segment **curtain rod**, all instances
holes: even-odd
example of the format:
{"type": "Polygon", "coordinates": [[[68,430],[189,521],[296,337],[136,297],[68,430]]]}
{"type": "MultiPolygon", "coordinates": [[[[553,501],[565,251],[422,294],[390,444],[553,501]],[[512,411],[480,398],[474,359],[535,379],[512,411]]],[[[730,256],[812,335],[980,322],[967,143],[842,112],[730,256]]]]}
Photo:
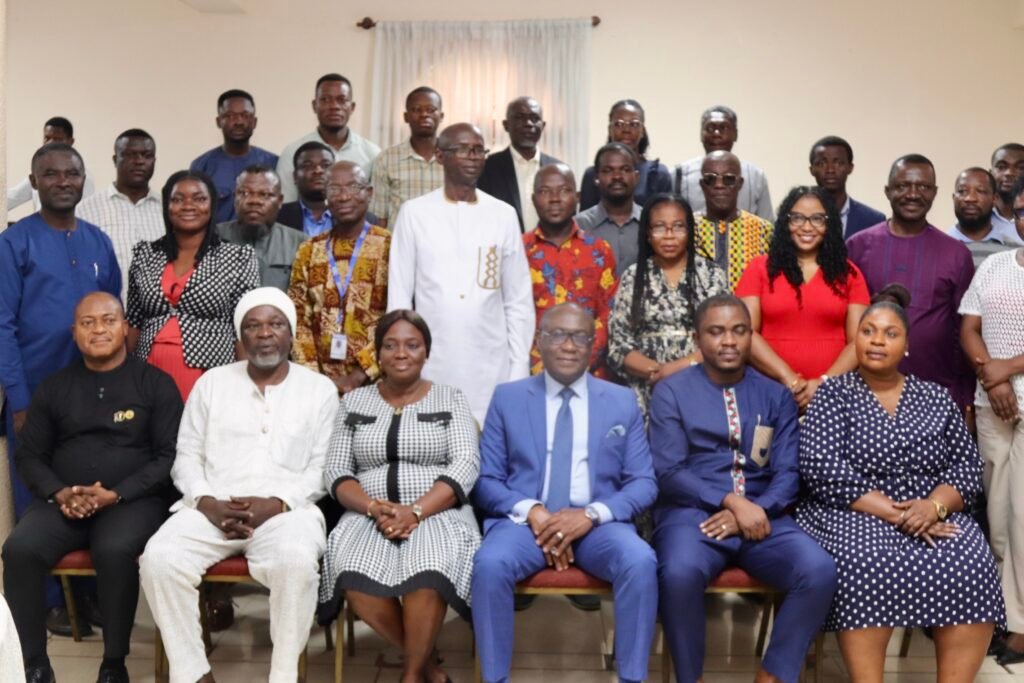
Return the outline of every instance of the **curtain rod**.
{"type": "MultiPolygon", "coordinates": [[[[355,26],[368,30],[373,28],[377,25],[376,21],[369,17],[364,17],[361,21],[357,22],[355,26]]],[[[591,17],[592,25],[593,27],[597,27],[601,22],[601,18],[595,15],[591,17]]]]}

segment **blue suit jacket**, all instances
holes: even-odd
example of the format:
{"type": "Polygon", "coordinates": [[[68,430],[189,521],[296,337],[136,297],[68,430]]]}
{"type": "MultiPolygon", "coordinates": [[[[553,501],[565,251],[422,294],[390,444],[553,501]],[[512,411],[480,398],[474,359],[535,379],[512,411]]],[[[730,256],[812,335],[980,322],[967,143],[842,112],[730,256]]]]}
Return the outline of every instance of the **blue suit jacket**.
{"type": "Polygon", "coordinates": [[[885,221],[887,217],[882,213],[868,206],[850,198],[850,210],[847,217],[847,222],[844,239],[847,239],[856,233],[885,221]]]}
{"type": "MultiPolygon", "coordinates": [[[[541,499],[547,459],[545,380],[543,373],[528,378],[499,385],[495,390],[484,424],[481,445],[481,472],[473,492],[474,503],[486,518],[484,524],[485,531],[498,520],[510,514],[515,504],[525,499],[541,499]]],[[[657,495],[652,459],[644,428],[644,420],[631,390],[588,375],[588,459],[592,500],[607,505],[616,521],[627,521],[653,504],[657,495]]]]}

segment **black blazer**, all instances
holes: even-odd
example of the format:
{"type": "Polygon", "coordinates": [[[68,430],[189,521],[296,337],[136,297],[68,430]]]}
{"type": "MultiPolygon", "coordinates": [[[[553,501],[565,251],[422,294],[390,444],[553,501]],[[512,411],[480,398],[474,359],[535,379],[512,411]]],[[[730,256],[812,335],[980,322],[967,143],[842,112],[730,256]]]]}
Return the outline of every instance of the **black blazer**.
{"type": "MultiPolygon", "coordinates": [[[[521,231],[524,231],[522,212],[519,194],[519,190],[510,148],[505,149],[492,155],[487,158],[483,172],[478,181],[477,187],[486,193],[511,205],[516,211],[521,231]]],[[[562,162],[558,159],[542,153],[540,161],[541,167],[562,162]]]]}
{"type": "MultiPolygon", "coordinates": [[[[282,205],[278,215],[276,221],[281,224],[304,233],[302,209],[300,202],[297,200],[282,205]]],[[[364,219],[372,225],[380,225],[379,219],[375,215],[368,211],[364,219]]]]}

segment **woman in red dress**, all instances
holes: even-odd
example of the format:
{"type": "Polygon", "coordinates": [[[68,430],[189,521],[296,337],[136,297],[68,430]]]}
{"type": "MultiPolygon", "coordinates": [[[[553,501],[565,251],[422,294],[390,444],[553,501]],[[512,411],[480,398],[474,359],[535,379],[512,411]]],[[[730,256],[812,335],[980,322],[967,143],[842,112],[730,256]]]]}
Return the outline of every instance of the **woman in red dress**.
{"type": "Polygon", "coordinates": [[[865,280],[859,270],[847,257],[840,214],[826,193],[818,187],[801,186],[793,189],[782,202],[768,254],[751,261],[734,291],[749,307],[755,333],[752,349],[752,361],[756,368],[787,386],[793,393],[801,409],[806,407],[818,387],[826,378],[851,371],[856,365],[853,341],[859,319],[871,300],[865,280]]]}

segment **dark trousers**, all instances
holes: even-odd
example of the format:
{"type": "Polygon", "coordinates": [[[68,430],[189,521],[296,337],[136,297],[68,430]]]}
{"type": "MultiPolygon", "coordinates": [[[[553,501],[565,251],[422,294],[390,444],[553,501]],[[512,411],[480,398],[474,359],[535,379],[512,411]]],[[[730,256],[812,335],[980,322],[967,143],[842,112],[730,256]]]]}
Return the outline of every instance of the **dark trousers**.
{"type": "Polygon", "coordinates": [[[104,657],[123,658],[129,653],[129,641],[138,601],[139,585],[137,558],[142,552],[147,541],[167,517],[167,503],[158,497],[148,497],[135,501],[116,504],[85,520],[69,520],[62,515],[57,504],[38,500],[31,504],[3,545],[3,587],[21,642],[24,659],[28,663],[38,662],[46,654],[45,589],[48,573],[63,555],[73,550],[90,549],[97,576],[98,604],[104,618],[104,657]]]}

